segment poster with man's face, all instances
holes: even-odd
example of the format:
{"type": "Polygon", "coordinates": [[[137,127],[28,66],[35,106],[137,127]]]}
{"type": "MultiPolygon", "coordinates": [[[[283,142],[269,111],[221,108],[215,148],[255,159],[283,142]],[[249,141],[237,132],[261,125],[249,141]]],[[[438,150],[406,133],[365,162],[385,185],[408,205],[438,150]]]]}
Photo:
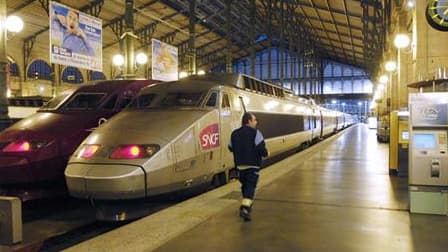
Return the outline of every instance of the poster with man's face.
{"type": "Polygon", "coordinates": [[[50,62],[54,63],[97,71],[102,71],[102,20],[56,2],[51,1],[49,10],[50,30],[50,62]]]}
{"type": "Polygon", "coordinates": [[[173,81],[178,80],[178,48],[174,46],[167,44],[155,39],[152,39],[152,79],[156,80],[167,81],[173,81]]]}

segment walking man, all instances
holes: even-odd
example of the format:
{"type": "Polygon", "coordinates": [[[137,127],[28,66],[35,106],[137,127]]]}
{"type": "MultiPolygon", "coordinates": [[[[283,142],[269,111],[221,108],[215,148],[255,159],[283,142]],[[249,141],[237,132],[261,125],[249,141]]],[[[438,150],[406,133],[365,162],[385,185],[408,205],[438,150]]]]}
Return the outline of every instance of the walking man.
{"type": "Polygon", "coordinates": [[[239,173],[239,177],[242,187],[241,187],[243,199],[240,208],[240,217],[247,221],[251,220],[250,214],[252,207],[255,191],[259,176],[259,171],[262,161],[262,157],[267,157],[269,153],[265,145],[264,139],[261,132],[256,129],[257,123],[256,117],[251,113],[245,113],[242,118],[242,126],[232,132],[231,139],[229,146],[229,150],[233,152],[235,165],[239,173]]]}

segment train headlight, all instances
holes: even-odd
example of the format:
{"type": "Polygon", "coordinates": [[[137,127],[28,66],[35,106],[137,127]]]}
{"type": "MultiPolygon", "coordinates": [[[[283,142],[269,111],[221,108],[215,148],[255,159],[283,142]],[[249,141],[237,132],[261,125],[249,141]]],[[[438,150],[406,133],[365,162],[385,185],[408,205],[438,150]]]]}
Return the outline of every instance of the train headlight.
{"type": "Polygon", "coordinates": [[[160,150],[160,146],[158,145],[150,144],[152,145],[142,145],[132,144],[130,145],[125,145],[119,146],[113,150],[112,154],[110,156],[111,159],[137,159],[148,158],[152,156],[158,151],[160,150]]]}
{"type": "Polygon", "coordinates": [[[96,144],[85,144],[76,155],[79,158],[90,158],[94,156],[97,153],[101,146],[96,144]]]}
{"type": "Polygon", "coordinates": [[[14,141],[5,146],[2,150],[4,152],[27,152],[34,151],[46,146],[48,144],[47,142],[39,141],[14,141]]]}

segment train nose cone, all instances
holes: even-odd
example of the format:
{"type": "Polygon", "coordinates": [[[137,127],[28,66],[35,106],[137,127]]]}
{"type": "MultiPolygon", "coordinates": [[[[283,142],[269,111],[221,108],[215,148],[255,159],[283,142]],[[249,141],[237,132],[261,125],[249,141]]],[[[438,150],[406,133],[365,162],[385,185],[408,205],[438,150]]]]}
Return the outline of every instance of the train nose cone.
{"type": "Polygon", "coordinates": [[[94,164],[72,163],[67,166],[65,173],[67,185],[70,195],[79,198],[89,198],[102,199],[106,200],[111,199],[115,200],[122,199],[128,199],[141,198],[146,196],[146,187],[145,172],[141,167],[132,165],[106,164],[94,164]]]}

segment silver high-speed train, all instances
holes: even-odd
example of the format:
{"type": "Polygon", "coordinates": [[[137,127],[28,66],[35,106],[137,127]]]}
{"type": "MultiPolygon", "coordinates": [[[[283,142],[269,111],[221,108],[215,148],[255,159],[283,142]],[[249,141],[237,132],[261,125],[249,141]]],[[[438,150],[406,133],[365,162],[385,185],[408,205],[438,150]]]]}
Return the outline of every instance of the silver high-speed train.
{"type": "Polygon", "coordinates": [[[78,148],[71,158],[65,171],[66,181],[70,194],[75,197],[96,200],[115,200],[143,198],[181,190],[204,184],[227,182],[228,173],[234,166],[232,154],[227,148],[232,130],[241,126],[242,114],[246,111],[254,113],[259,121],[259,128],[265,137],[267,146],[272,156],[303,146],[350,126],[354,121],[350,115],[325,109],[315,105],[310,101],[293,95],[279,87],[241,74],[210,74],[202,76],[194,76],[177,81],[158,84],[142,90],[127,109],[117,115],[90,134],[78,148]]]}

